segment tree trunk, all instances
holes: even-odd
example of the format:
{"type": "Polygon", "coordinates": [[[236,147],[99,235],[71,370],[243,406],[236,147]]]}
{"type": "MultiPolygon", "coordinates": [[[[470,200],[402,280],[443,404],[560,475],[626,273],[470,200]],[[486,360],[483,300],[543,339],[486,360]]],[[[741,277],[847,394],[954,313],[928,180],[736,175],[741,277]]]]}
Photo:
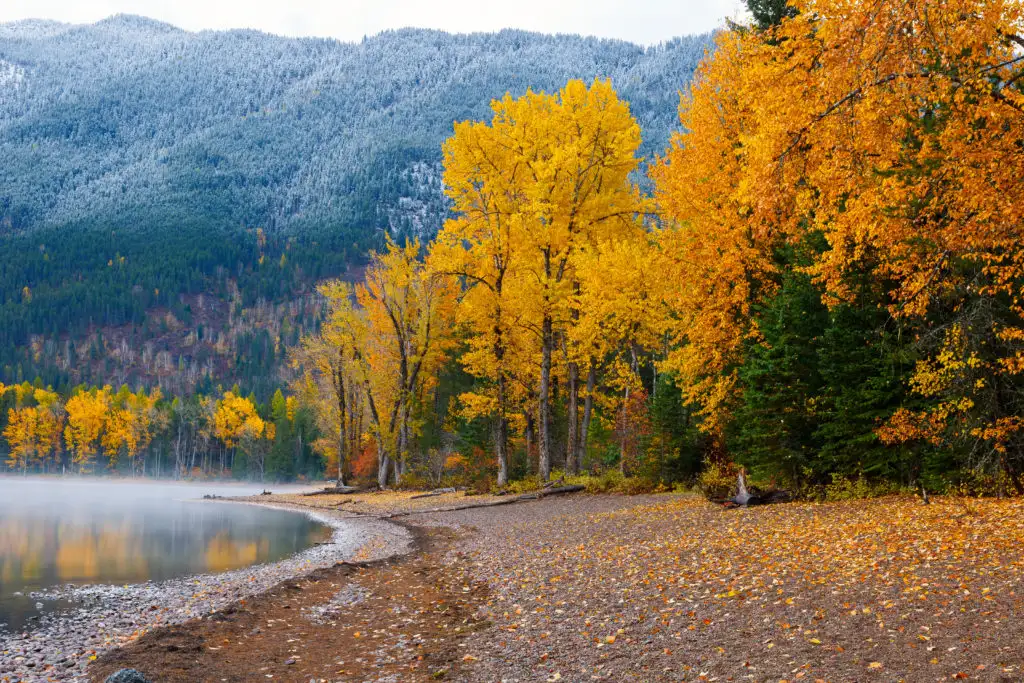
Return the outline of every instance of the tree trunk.
{"type": "Polygon", "coordinates": [[[629,427],[627,423],[628,417],[628,407],[630,394],[629,385],[625,389],[624,399],[621,411],[620,424],[620,473],[626,476],[627,439],[627,435],[629,427]]]}
{"type": "Polygon", "coordinates": [[[339,489],[344,486],[344,477],[343,472],[345,456],[347,448],[347,442],[345,426],[345,419],[343,415],[340,420],[338,450],[337,474],[336,485],[339,489]]]}
{"type": "Polygon", "coordinates": [[[404,476],[409,444],[408,415],[409,411],[407,403],[398,409],[399,411],[397,417],[398,421],[396,439],[396,448],[394,458],[394,479],[396,486],[400,485],[403,474],[404,476]]]}
{"type": "Polygon", "coordinates": [[[378,475],[377,477],[378,485],[381,489],[385,489],[387,486],[389,473],[390,459],[384,447],[378,441],[377,449],[378,453],[378,475]]]}
{"type": "Polygon", "coordinates": [[[337,480],[336,484],[338,488],[344,487],[344,477],[343,473],[345,456],[347,447],[346,428],[346,393],[347,389],[344,382],[344,377],[341,370],[341,363],[343,363],[342,352],[339,350],[339,367],[336,372],[335,385],[335,390],[337,399],[339,415],[338,453],[337,472],[337,480]]]}
{"type": "Polygon", "coordinates": [[[587,447],[589,428],[593,406],[593,397],[596,386],[596,372],[595,363],[592,358],[589,367],[587,381],[587,394],[584,400],[583,414],[580,431],[580,437],[577,443],[577,454],[575,459],[578,467],[581,467],[585,459],[587,447]]]}
{"type": "Polygon", "coordinates": [[[528,466],[532,473],[536,473],[535,461],[533,457],[535,434],[535,422],[532,412],[528,408],[525,413],[525,424],[524,435],[526,455],[528,466]]]}
{"type": "MultiPolygon", "coordinates": [[[[354,456],[358,454],[360,446],[360,436],[363,432],[363,409],[362,400],[353,387],[350,394],[350,404],[354,407],[349,412],[349,428],[348,432],[349,440],[348,452],[349,456],[354,456]]],[[[350,465],[350,460],[346,458],[346,463],[350,465]]]]}
{"type": "Polygon", "coordinates": [[[507,452],[508,434],[508,428],[505,410],[505,378],[503,372],[499,370],[497,391],[498,413],[494,428],[494,447],[498,462],[497,487],[502,488],[508,484],[508,456],[507,452]]]}
{"type": "Polygon", "coordinates": [[[542,360],[539,393],[540,432],[539,437],[539,476],[542,481],[549,481],[551,472],[551,427],[550,394],[552,358],[552,330],[553,324],[550,315],[544,315],[542,331],[542,360]]]}
{"type": "MultiPolygon", "coordinates": [[[[508,483],[508,455],[507,451],[508,437],[508,427],[506,405],[506,387],[507,380],[503,363],[505,351],[501,321],[501,310],[499,302],[493,331],[494,335],[493,352],[495,357],[497,370],[497,416],[494,428],[494,449],[498,462],[498,470],[497,485],[500,489],[508,483]]],[[[501,288],[500,279],[496,290],[500,298],[501,288]]]]}
{"type": "Polygon", "coordinates": [[[579,369],[577,363],[571,361],[568,365],[567,408],[567,430],[566,471],[567,475],[577,475],[579,471],[579,450],[578,446],[580,437],[579,430],[578,398],[579,392],[579,369]]]}

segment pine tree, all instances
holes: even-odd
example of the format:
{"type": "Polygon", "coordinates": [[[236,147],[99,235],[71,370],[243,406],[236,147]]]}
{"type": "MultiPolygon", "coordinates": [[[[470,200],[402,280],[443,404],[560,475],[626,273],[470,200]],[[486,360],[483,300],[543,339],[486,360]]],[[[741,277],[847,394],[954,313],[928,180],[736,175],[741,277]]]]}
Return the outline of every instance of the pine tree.
{"type": "Polygon", "coordinates": [[[817,454],[813,438],[817,426],[811,405],[823,382],[818,367],[817,347],[828,320],[827,311],[808,276],[791,272],[783,282],[778,293],[757,309],[755,316],[762,338],[749,347],[745,361],[738,374],[743,393],[730,434],[729,444],[739,462],[749,467],[755,474],[784,476],[794,483],[801,483],[817,454]]]}

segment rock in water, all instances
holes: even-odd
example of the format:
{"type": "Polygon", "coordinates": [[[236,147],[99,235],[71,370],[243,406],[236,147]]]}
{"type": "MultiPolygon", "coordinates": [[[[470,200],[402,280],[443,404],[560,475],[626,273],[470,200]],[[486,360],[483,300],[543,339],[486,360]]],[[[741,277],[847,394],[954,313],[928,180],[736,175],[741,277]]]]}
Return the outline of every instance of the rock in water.
{"type": "Polygon", "coordinates": [[[121,669],[110,675],[105,681],[105,683],[151,683],[151,681],[140,672],[134,669],[121,669]]]}

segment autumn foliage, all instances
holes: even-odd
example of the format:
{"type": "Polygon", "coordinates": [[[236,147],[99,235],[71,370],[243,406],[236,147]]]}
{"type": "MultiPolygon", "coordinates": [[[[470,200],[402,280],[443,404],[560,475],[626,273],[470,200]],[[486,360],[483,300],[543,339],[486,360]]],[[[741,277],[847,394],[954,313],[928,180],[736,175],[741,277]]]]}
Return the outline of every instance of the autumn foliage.
{"type": "MultiPolygon", "coordinates": [[[[457,121],[443,149],[443,178],[452,211],[432,243],[384,241],[359,282],[323,282],[324,320],[292,356],[291,409],[282,395],[273,416],[234,390],[196,401],[191,443],[219,447],[221,472],[238,461],[254,472],[313,443],[341,484],[352,474],[365,478],[371,452],[378,486],[491,473],[500,488],[519,478],[615,469],[660,484],[695,480],[707,463],[728,474],[741,465],[755,478],[814,496],[837,491],[969,487],[1024,493],[1024,297],[1022,146],[1024,139],[1024,4],[1018,0],[872,2],[837,0],[751,2],[753,22],[724,29],[679,104],[680,131],[659,159],[640,159],[641,127],[610,81],[570,81],[559,92],[496,96],[489,121],[457,121]],[[296,431],[295,405],[314,422],[296,431]]],[[[8,409],[9,466],[23,469],[64,449],[80,468],[137,457],[161,412],[159,392],[117,392],[107,387],[74,390],[65,403],[23,393],[8,409]]]]}
{"type": "Polygon", "coordinates": [[[970,452],[969,467],[999,463],[1016,480],[1021,470],[1018,376],[1021,370],[1021,226],[1020,144],[1024,130],[1024,97],[1019,89],[1022,3],[981,1],[875,3],[822,0],[795,2],[793,16],[765,29],[723,32],[714,56],[706,61],[680,110],[683,130],[653,174],[662,211],[671,222],[660,238],[671,285],[664,297],[678,323],[666,328],[675,341],[663,365],[676,372],[688,399],[702,409],[705,430],[725,431],[744,390],[739,377],[750,347],[761,339],[756,310],[777,295],[791,272],[809,275],[825,306],[876,306],[886,312],[885,324],[910,337],[907,353],[918,358],[909,386],[915,408],[894,408],[877,432],[889,444],[923,441],[935,447],[970,452]],[[800,248],[811,255],[797,264],[779,255],[800,248]]]}

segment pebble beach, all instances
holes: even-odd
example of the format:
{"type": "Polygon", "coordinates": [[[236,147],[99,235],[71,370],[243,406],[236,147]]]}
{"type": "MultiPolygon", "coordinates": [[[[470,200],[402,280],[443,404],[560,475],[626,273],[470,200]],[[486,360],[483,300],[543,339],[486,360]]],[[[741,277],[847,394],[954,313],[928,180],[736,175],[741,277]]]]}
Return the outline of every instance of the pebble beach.
{"type": "MultiPolygon", "coordinates": [[[[405,552],[411,548],[411,535],[402,527],[382,520],[346,517],[329,511],[302,509],[283,504],[269,506],[294,510],[334,529],[331,543],[315,546],[280,561],[219,573],[203,574],[164,581],[116,586],[112,585],[65,586],[30,594],[35,599],[72,603],[69,608],[43,614],[32,628],[12,633],[0,631],[0,683],[66,681],[85,681],[87,666],[103,653],[133,641],[153,628],[183,623],[263,592],[284,580],[299,577],[341,561],[373,561],[405,552]]],[[[238,502],[209,504],[252,504],[238,502]]]]}

